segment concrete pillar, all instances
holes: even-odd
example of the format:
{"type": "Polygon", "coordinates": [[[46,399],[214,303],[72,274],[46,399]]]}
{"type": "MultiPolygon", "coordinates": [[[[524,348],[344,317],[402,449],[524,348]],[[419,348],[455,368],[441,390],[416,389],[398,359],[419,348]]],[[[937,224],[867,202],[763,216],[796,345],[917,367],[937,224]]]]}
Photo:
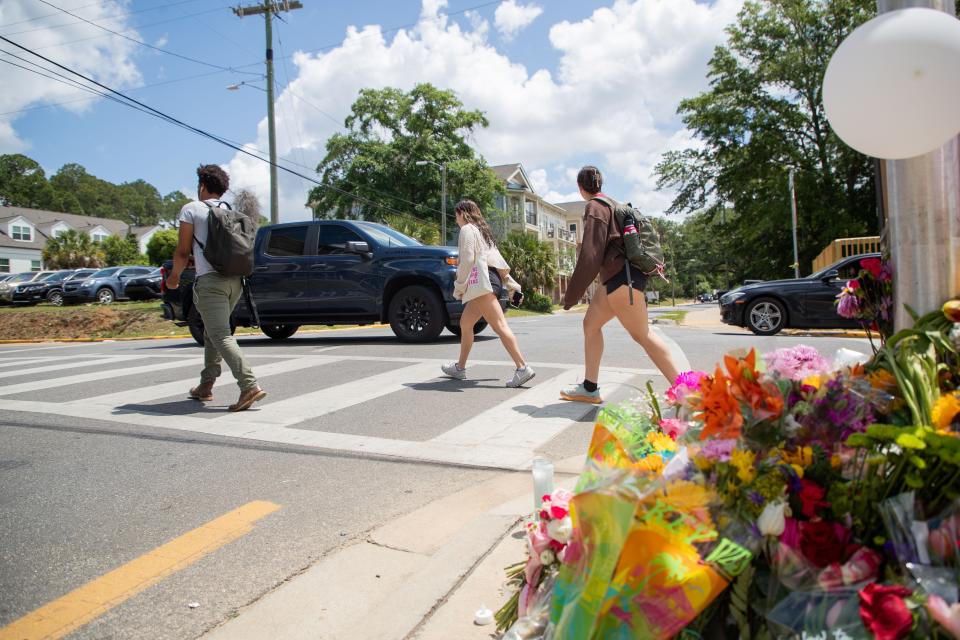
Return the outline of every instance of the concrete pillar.
{"type": "MultiPolygon", "coordinates": [[[[908,305],[921,315],[937,308],[947,299],[960,293],[960,136],[949,141],[941,148],[925,155],[904,160],[887,160],[883,162],[884,205],[887,213],[887,228],[890,252],[894,271],[894,328],[898,330],[912,326],[912,320],[903,304],[908,305]]],[[[913,7],[928,7],[955,15],[954,0],[877,0],[878,13],[913,7]]]]}

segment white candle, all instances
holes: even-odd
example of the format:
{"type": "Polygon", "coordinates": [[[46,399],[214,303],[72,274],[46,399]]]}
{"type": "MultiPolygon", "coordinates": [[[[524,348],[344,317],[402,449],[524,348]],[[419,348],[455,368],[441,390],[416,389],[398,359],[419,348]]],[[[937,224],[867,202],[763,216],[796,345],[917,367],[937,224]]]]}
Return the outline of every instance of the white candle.
{"type": "Polygon", "coordinates": [[[542,497],[552,493],[553,489],[553,479],[554,467],[550,460],[543,458],[536,458],[533,462],[532,467],[534,490],[534,512],[538,514],[542,503],[542,497]]]}

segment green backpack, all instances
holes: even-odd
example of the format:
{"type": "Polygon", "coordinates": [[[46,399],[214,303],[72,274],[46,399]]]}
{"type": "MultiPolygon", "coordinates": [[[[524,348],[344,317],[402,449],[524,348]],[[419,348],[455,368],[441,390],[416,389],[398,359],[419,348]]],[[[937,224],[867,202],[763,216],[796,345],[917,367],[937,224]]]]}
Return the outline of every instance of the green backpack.
{"type": "Polygon", "coordinates": [[[626,257],[629,263],[646,275],[658,275],[666,281],[664,273],[665,267],[664,253],[660,245],[658,232],[649,219],[642,215],[639,210],[628,204],[619,204],[609,198],[601,196],[594,198],[611,207],[615,217],[615,221],[623,237],[626,257]]]}

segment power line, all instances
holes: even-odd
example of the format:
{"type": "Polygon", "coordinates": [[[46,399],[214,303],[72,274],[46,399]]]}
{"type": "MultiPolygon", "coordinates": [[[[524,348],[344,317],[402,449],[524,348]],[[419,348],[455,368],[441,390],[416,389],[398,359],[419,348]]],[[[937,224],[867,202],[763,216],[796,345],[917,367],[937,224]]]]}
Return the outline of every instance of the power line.
{"type": "Polygon", "coordinates": [[[234,71],[238,73],[252,74],[252,72],[240,71],[229,67],[225,67],[190,57],[149,44],[108,28],[86,19],[59,7],[45,0],[38,1],[63,12],[97,28],[132,42],[156,51],[163,53],[188,61],[208,67],[224,70],[234,71]]]}
{"type": "MultiPolygon", "coordinates": [[[[174,2],[164,5],[145,8],[120,14],[120,16],[128,16],[146,12],[164,9],[183,4],[196,2],[199,0],[179,0],[178,2],[174,2]]],[[[0,27],[5,28],[47,18],[62,15],[58,12],[30,18],[2,25],[0,27]]],[[[13,35],[17,35],[45,29],[55,29],[77,24],[77,20],[59,25],[52,25],[35,29],[17,32],[2,34],[8,36],[13,35]]],[[[74,10],[84,9],[94,6],[100,6],[103,2],[96,2],[72,8],[74,10]]]]}
{"type": "Polygon", "coordinates": [[[426,221],[412,215],[342,189],[324,183],[265,158],[249,150],[250,145],[242,146],[191,125],[128,96],[83,74],[42,55],[1,35],[1,40],[86,81],[122,99],[101,94],[123,105],[159,118],[169,123],[195,133],[245,155],[249,156],[322,187],[350,197],[357,201],[374,207],[415,221],[422,224],[426,221]]]}

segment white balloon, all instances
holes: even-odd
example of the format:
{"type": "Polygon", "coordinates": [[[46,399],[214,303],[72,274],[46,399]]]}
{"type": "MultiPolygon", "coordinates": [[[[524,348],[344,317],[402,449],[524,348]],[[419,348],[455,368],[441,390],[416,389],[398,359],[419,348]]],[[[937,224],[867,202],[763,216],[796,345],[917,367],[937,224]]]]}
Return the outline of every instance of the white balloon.
{"type": "Polygon", "coordinates": [[[839,46],[828,65],[823,82],[823,102],[826,115],[834,131],[845,143],[864,154],[879,158],[900,159],[921,155],[937,149],[960,131],[960,20],[949,14],[929,8],[909,8],[883,14],[858,27],[839,46]]]}

